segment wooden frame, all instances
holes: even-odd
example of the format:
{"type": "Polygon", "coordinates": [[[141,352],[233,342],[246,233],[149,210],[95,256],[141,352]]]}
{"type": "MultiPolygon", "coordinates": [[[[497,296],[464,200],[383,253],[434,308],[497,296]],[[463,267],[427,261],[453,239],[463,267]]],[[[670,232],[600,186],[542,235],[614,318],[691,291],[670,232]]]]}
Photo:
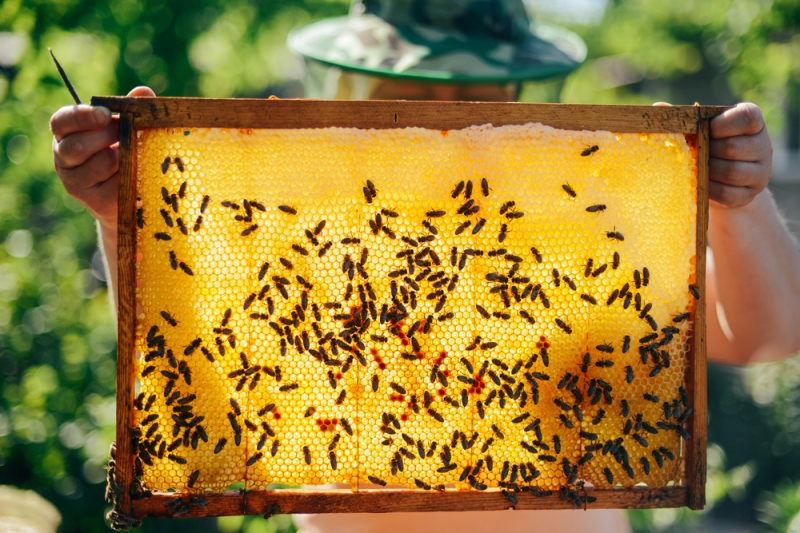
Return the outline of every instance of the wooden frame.
{"type": "MultiPolygon", "coordinates": [[[[148,516],[170,516],[166,503],[177,495],[161,493],[148,498],[132,499],[130,489],[135,483],[131,441],[134,388],[135,286],[134,258],[136,254],[134,130],[157,127],[306,128],[336,127],[379,128],[419,127],[444,130],[488,123],[497,126],[538,122],[560,129],[650,133],[681,133],[695,136],[698,150],[697,228],[696,239],[697,282],[702,297],[696,311],[688,392],[695,411],[691,419],[692,439],[687,443],[685,484],[661,489],[595,490],[593,508],[641,508],[686,506],[701,510],[705,503],[707,399],[706,378],[705,280],[706,234],[708,218],[708,171],[710,120],[728,108],[712,106],[677,106],[673,107],[382,101],[359,102],[341,101],[93,97],[92,105],[106,107],[120,115],[120,143],[118,239],[119,276],[116,480],[121,489],[117,502],[117,513],[132,520],[148,516]]],[[[186,517],[288,513],[431,511],[526,509],[572,509],[572,502],[562,500],[558,494],[543,495],[523,492],[517,495],[517,503],[513,505],[496,490],[477,492],[398,490],[281,490],[252,493],[231,492],[206,496],[207,506],[190,505],[186,517]]]]}

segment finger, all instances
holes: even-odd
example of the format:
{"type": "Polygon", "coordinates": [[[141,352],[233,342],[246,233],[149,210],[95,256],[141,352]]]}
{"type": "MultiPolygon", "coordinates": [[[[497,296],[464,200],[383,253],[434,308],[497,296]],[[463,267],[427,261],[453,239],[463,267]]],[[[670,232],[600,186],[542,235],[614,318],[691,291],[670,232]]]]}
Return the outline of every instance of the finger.
{"type": "Polygon", "coordinates": [[[761,162],[732,161],[724,159],[714,158],[709,158],[709,180],[727,185],[738,187],[750,187],[759,192],[767,185],[771,176],[771,165],[761,162]]]}
{"type": "Polygon", "coordinates": [[[133,89],[129,92],[127,96],[132,97],[155,97],[156,95],[153,90],[148,87],[144,86],[138,86],[133,89]]]}
{"type": "Polygon", "coordinates": [[[672,104],[665,102],[657,102],[653,103],[653,106],[672,106],[672,104]]]}
{"type": "Polygon", "coordinates": [[[86,162],[74,168],[68,169],[59,169],[59,175],[68,193],[83,204],[86,191],[108,179],[118,171],[118,148],[106,148],[90,157],[86,162]]]}
{"type": "Polygon", "coordinates": [[[740,103],[735,107],[726,111],[720,115],[712,119],[711,124],[711,138],[718,138],[732,137],[742,135],[754,135],[765,129],[765,124],[762,112],[759,107],[751,103],[740,103]]]}
{"type": "Polygon", "coordinates": [[[119,141],[119,130],[116,121],[112,121],[109,125],[103,128],[87,131],[75,132],[63,137],[61,141],[54,144],[54,160],[57,168],[70,169],[82,164],[95,154],[119,141]]]}
{"type": "Polygon", "coordinates": [[[710,156],[729,160],[748,161],[753,162],[771,160],[772,156],[772,145],[766,129],[762,129],[760,132],[754,135],[741,135],[715,139],[711,139],[710,146],[710,156]]]}
{"type": "Polygon", "coordinates": [[[63,107],[55,112],[51,118],[50,123],[50,128],[54,135],[59,142],[63,137],[71,133],[96,129],[110,124],[111,120],[111,114],[108,109],[101,107],[94,107],[87,105],[75,105],[63,107]]]}
{"type": "MultiPolygon", "coordinates": [[[[50,122],[50,128],[57,140],[73,132],[90,130],[105,126],[111,122],[111,112],[105,107],[96,107],[83,104],[63,107],[54,113],[50,122]]],[[[155,93],[149,87],[139,86],[129,91],[128,96],[143,97],[155,97],[155,93]]]]}
{"type": "Polygon", "coordinates": [[[756,195],[756,192],[747,187],[736,187],[717,182],[709,182],[709,199],[714,202],[720,205],[731,208],[741,207],[749,204],[756,195]]]}

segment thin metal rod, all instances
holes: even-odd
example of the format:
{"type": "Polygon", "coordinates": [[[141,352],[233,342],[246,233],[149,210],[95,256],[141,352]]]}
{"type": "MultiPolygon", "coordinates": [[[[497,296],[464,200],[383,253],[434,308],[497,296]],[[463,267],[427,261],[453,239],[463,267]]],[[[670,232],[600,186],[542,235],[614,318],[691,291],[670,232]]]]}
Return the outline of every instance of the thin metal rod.
{"type": "Polygon", "coordinates": [[[67,88],[71,94],[76,104],[82,104],[82,103],[69,79],[67,75],[63,69],[53,53],[51,48],[48,47],[51,56],[67,88]]]}

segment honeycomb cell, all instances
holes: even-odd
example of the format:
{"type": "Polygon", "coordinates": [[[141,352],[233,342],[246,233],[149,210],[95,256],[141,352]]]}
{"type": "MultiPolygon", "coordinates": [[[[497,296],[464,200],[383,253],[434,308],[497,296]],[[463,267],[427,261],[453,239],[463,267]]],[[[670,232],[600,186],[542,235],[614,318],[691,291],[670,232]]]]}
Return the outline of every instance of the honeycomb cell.
{"type": "Polygon", "coordinates": [[[137,137],[137,303],[135,441],[140,480],[149,490],[219,491],[243,481],[247,490],[264,490],[270,483],[303,484],[391,485],[426,490],[452,486],[465,490],[530,487],[551,491],[586,480],[598,487],[679,484],[684,472],[682,438],[690,437],[683,426],[691,413],[685,386],[692,343],[694,300],[687,287],[695,281],[696,153],[681,135],[562,131],[531,124],[501,127],[481,126],[458,131],[318,129],[314,130],[147,129],[137,137]]]}

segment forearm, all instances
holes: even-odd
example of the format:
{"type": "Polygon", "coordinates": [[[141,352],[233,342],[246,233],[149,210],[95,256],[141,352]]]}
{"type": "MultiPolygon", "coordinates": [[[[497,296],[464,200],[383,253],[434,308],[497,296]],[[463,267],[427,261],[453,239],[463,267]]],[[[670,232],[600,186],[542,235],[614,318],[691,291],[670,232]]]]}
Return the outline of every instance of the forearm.
{"type": "Polygon", "coordinates": [[[118,273],[117,250],[117,228],[97,222],[98,232],[98,237],[102,252],[105,259],[106,273],[106,278],[108,281],[108,288],[110,292],[110,300],[116,311],[118,302],[118,273]]]}
{"type": "MultiPolygon", "coordinates": [[[[777,360],[800,350],[800,251],[777,212],[774,201],[768,190],[763,190],[748,205],[733,209],[712,205],[710,210],[709,239],[715,261],[716,301],[710,298],[706,305],[713,306],[718,304],[723,308],[728,327],[726,335],[709,334],[709,359],[738,365],[754,361],[777,360]]],[[[712,320],[717,318],[716,309],[707,309],[712,320]]],[[[720,331],[718,324],[709,324],[709,329],[720,331]]]]}

